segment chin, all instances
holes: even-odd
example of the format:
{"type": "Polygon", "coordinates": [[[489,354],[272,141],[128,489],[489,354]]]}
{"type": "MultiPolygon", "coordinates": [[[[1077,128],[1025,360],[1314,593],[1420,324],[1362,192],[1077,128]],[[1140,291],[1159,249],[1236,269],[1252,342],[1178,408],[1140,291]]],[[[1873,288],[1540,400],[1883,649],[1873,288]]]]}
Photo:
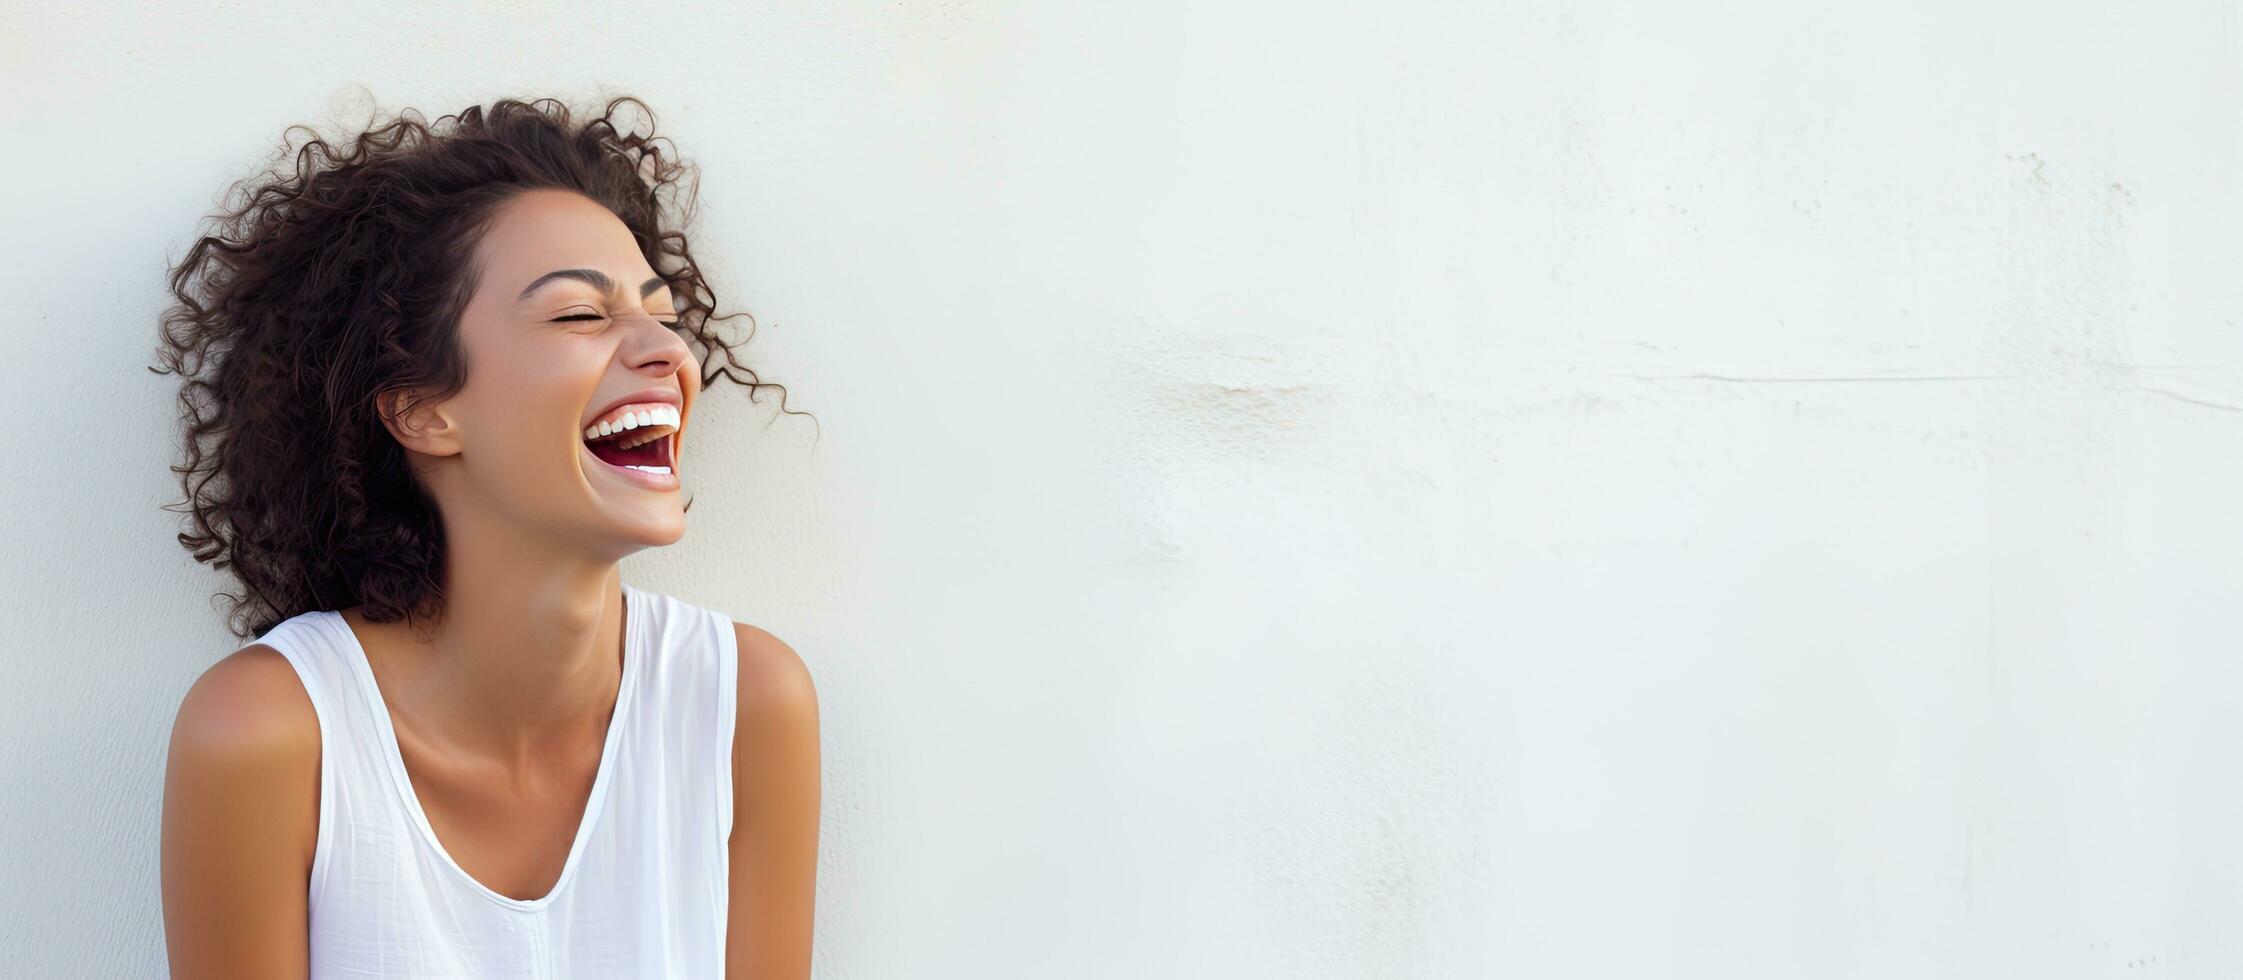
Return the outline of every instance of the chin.
{"type": "Polygon", "coordinates": [[[687,526],[682,494],[674,492],[659,500],[635,500],[624,506],[616,506],[608,500],[602,508],[604,515],[614,529],[625,537],[645,547],[658,547],[672,544],[683,538],[687,526]]]}
{"type": "Polygon", "coordinates": [[[664,526],[648,537],[649,547],[661,547],[673,544],[685,537],[686,524],[683,515],[679,514],[675,520],[666,522],[664,526]]]}
{"type": "Polygon", "coordinates": [[[590,491],[599,522],[612,534],[630,543],[634,549],[667,546],[683,538],[686,529],[685,494],[674,478],[652,485],[616,469],[587,451],[582,451],[581,461],[586,489],[590,491]]]}

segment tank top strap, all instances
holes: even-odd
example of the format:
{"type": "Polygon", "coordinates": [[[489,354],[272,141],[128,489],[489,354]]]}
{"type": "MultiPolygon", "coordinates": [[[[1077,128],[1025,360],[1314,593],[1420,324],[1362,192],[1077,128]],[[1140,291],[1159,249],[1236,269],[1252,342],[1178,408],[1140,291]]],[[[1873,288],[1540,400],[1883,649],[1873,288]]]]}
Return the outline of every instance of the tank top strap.
{"type": "Polygon", "coordinates": [[[731,749],[735,727],[737,680],[736,637],[732,617],[720,611],[695,605],[667,594],[628,587],[639,599],[634,608],[647,616],[644,650],[648,650],[647,674],[637,693],[642,700],[634,716],[649,727],[648,737],[631,744],[640,756],[632,761],[635,768],[667,767],[673,769],[672,779],[686,784],[688,796],[715,814],[720,838],[729,835],[732,823],[731,749]]]}
{"type": "Polygon", "coordinates": [[[317,845],[309,885],[314,896],[323,891],[340,849],[359,849],[401,838],[405,816],[390,790],[386,759],[380,754],[380,731],[362,684],[363,673],[350,661],[355,655],[347,624],[335,610],[307,611],[278,624],[254,641],[275,648],[292,665],[316,712],[321,736],[317,845]]]}

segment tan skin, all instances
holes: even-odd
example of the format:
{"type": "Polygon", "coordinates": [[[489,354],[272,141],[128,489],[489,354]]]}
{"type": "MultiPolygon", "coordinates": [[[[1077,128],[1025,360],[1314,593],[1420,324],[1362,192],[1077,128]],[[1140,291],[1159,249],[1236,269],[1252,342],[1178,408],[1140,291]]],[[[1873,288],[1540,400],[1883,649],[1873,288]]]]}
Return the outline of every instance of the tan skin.
{"type": "MultiPolygon", "coordinates": [[[[500,894],[528,900],[548,893],[560,875],[591,789],[620,684],[624,614],[617,561],[640,549],[671,544],[684,534],[683,492],[638,486],[603,467],[581,447],[580,430],[610,401],[645,389],[666,387],[680,394],[688,428],[700,367],[678,331],[669,289],[640,290],[654,276],[624,224],[599,204],[574,193],[537,189],[511,198],[478,248],[484,271],[459,327],[470,379],[458,396],[409,410],[385,398],[385,421],[438,503],[446,533],[447,608],[434,624],[370,623],[356,606],[341,611],[374,668],[413,787],[444,849],[475,879],[500,894]],[[521,297],[524,287],[555,269],[599,269],[614,285],[608,290],[564,277],[521,297]]],[[[208,668],[185,695],[171,733],[162,818],[162,900],[173,978],[304,978],[308,972],[308,887],[317,829],[321,731],[295,672],[272,647],[251,643],[208,668]]],[[[809,978],[821,785],[818,708],[812,677],[791,647],[760,628],[735,623],[740,658],[725,976],[731,980],[802,980],[809,978]]]]}

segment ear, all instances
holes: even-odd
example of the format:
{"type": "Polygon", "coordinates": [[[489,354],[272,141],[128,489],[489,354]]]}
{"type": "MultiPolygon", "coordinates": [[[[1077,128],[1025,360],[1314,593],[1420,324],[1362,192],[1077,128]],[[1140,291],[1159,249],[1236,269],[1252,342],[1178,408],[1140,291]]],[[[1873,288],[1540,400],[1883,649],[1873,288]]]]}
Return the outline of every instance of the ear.
{"type": "Polygon", "coordinates": [[[383,425],[400,444],[411,451],[430,456],[448,456],[459,453],[458,425],[449,418],[443,404],[432,404],[418,393],[404,390],[389,390],[376,395],[377,409],[383,425]]]}

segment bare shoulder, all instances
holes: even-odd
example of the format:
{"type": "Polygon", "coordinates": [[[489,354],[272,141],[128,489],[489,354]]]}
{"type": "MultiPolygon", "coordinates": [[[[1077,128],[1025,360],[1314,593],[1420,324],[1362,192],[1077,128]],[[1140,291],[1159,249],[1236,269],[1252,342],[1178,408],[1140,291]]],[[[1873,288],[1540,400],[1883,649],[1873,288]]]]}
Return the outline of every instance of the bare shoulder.
{"type": "Polygon", "coordinates": [[[816,726],[817,698],[814,681],[804,661],[789,644],[762,628],[735,622],[734,627],[739,660],[737,673],[739,721],[736,730],[736,746],[742,744],[758,728],[816,726]]]}
{"type": "Polygon", "coordinates": [[[238,761],[292,756],[317,762],[320,735],[316,712],[294,668],[278,650],[261,643],[242,647],[205,669],[182,699],[172,733],[173,747],[189,749],[199,762],[213,755],[238,761]]]}
{"type": "Polygon", "coordinates": [[[728,843],[730,870],[725,976],[734,977],[810,977],[821,796],[821,764],[817,693],[808,668],[792,647],[764,629],[734,623],[739,660],[736,727],[732,761],[734,820],[728,843]]]}
{"type": "Polygon", "coordinates": [[[162,811],[161,884],[168,953],[173,977],[301,975],[306,951],[306,886],[316,844],[321,737],[316,712],[293,668],[277,650],[260,643],[236,650],[204,671],[183,696],[170,733],[162,811]]]}

